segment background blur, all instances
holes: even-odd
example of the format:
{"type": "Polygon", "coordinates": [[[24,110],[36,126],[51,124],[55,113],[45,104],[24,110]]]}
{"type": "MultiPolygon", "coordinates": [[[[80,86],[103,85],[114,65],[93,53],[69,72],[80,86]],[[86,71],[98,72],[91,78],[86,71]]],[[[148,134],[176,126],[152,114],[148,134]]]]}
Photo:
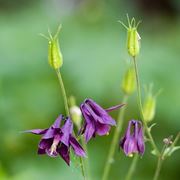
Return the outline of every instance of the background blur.
{"type": "MultiPolygon", "coordinates": [[[[20,134],[22,130],[48,127],[60,113],[64,112],[62,97],[56,75],[47,62],[47,41],[37,34],[42,33],[46,35],[48,26],[54,32],[61,22],[63,26],[60,36],[60,44],[64,59],[64,64],[62,68],[62,72],[68,95],[75,95],[79,104],[87,97],[91,97],[104,107],[108,107],[121,102],[122,92],[120,87],[123,74],[131,60],[126,51],[126,30],[116,21],[120,19],[126,23],[126,13],[143,21],[138,30],[142,38],[141,45],[141,52],[138,58],[142,85],[154,82],[154,92],[163,87],[163,93],[158,97],[157,112],[154,122],[158,123],[153,129],[153,136],[161,147],[162,139],[171,135],[176,135],[179,130],[180,84],[179,86],[180,48],[180,0],[174,0],[110,0],[41,0],[0,0],[0,142],[0,180],[42,180],[62,180],[81,179],[76,167],[68,168],[61,158],[50,158],[46,156],[40,156],[36,154],[39,137],[34,135],[20,134]]],[[[109,146],[114,129],[112,129],[111,134],[105,137],[98,137],[90,141],[88,145],[93,180],[100,180],[109,146]]],[[[137,170],[133,179],[151,179],[155,169],[156,159],[150,152],[150,147],[148,143],[144,157],[139,162],[137,170]]],[[[180,178],[179,171],[180,154],[176,151],[171,158],[166,160],[163,166],[160,179],[166,180],[171,179],[175,180],[180,178]]],[[[127,169],[131,162],[132,158],[125,157],[122,151],[117,151],[116,158],[110,176],[110,180],[123,179],[127,169]]],[[[131,98],[127,110],[126,119],[138,118],[138,113],[136,101],[136,93],[131,98]]],[[[111,116],[116,117],[118,112],[114,112],[111,116]]]]}

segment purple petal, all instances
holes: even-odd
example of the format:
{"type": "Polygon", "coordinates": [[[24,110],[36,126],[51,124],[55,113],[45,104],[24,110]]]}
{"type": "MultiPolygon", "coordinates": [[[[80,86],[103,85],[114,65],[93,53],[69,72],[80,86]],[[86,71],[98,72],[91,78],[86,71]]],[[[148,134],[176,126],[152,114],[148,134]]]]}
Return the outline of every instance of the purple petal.
{"type": "Polygon", "coordinates": [[[61,128],[63,134],[61,138],[61,142],[62,142],[67,146],[69,146],[69,142],[70,134],[72,134],[73,126],[72,122],[69,117],[65,122],[64,126],[61,128]]]}
{"type": "Polygon", "coordinates": [[[70,138],[70,143],[74,151],[77,156],[85,157],[86,156],[85,152],[82,147],[78,142],[72,135],[70,138]]]}
{"type": "Polygon", "coordinates": [[[90,99],[87,99],[85,102],[86,106],[88,109],[88,110],[95,120],[98,121],[103,124],[116,125],[116,123],[114,119],[99,105],[97,103],[90,99]]]}
{"type": "Polygon", "coordinates": [[[50,127],[43,136],[42,139],[48,139],[53,138],[55,133],[55,129],[51,127],[50,127]]]}
{"type": "Polygon", "coordinates": [[[60,149],[59,147],[58,152],[60,155],[69,166],[70,164],[70,158],[69,153],[69,149],[66,145],[62,144],[61,143],[60,149]]]}
{"type": "Polygon", "coordinates": [[[51,146],[53,142],[53,141],[52,137],[51,139],[41,139],[41,141],[39,143],[38,147],[41,149],[49,149],[51,146]]]}
{"type": "Polygon", "coordinates": [[[120,105],[113,106],[104,110],[107,112],[110,112],[114,110],[118,109],[124,106],[126,104],[118,104],[120,105]]]}
{"type": "Polygon", "coordinates": [[[128,127],[125,134],[125,138],[130,138],[131,136],[131,127],[133,122],[131,121],[133,120],[129,121],[128,126],[128,127]]]}
{"type": "Polygon", "coordinates": [[[87,124],[86,126],[85,133],[84,134],[86,143],[91,139],[95,132],[95,127],[93,123],[94,122],[87,124]]]}
{"type": "Polygon", "coordinates": [[[60,128],[60,125],[63,118],[63,115],[59,115],[57,119],[55,121],[52,126],[54,128],[60,128]]]}
{"type": "Polygon", "coordinates": [[[131,137],[131,138],[126,139],[124,143],[123,149],[125,153],[127,156],[132,153],[138,153],[138,151],[136,139],[131,137]]]}
{"type": "Polygon", "coordinates": [[[101,136],[108,134],[108,133],[110,129],[110,125],[102,124],[97,122],[96,125],[96,133],[101,136]]]}
{"type": "Polygon", "coordinates": [[[33,130],[27,130],[22,132],[25,133],[30,133],[34,134],[39,135],[45,134],[48,129],[31,129],[33,130]]]}
{"type": "Polygon", "coordinates": [[[126,138],[124,137],[126,136],[122,137],[119,143],[119,144],[121,147],[123,149],[126,138]]]}
{"type": "Polygon", "coordinates": [[[38,154],[41,155],[46,154],[46,153],[45,149],[38,148],[38,154]]]}
{"type": "Polygon", "coordinates": [[[86,122],[86,123],[90,123],[91,122],[90,117],[91,115],[90,114],[85,107],[84,104],[83,105],[82,103],[80,108],[83,116],[86,122]]]}
{"type": "Polygon", "coordinates": [[[142,126],[139,131],[138,138],[137,142],[138,140],[137,144],[138,142],[138,149],[140,154],[143,155],[145,150],[145,145],[143,135],[143,131],[142,126]]]}

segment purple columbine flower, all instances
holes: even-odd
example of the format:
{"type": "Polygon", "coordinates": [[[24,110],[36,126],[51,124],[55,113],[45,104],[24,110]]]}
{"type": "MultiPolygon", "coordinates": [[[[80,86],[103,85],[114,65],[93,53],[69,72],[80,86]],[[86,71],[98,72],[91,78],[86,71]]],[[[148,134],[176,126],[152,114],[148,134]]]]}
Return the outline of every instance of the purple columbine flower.
{"type": "Polygon", "coordinates": [[[142,123],[140,121],[134,120],[130,120],[132,121],[129,121],[128,127],[126,132],[125,135],[120,142],[120,145],[124,151],[124,153],[128,156],[132,156],[134,152],[135,153],[138,153],[142,155],[143,155],[144,151],[145,151],[145,147],[143,134],[143,130],[142,123]]]}
{"type": "Polygon", "coordinates": [[[86,99],[81,105],[80,109],[81,109],[85,122],[81,132],[82,135],[84,133],[86,143],[87,142],[93,137],[97,134],[101,136],[108,134],[110,130],[111,126],[115,126],[116,125],[116,121],[108,114],[108,112],[121,107],[125,104],[117,105],[105,110],[99,105],[91,99],[86,99]]]}
{"type": "Polygon", "coordinates": [[[85,152],[74,136],[72,134],[73,128],[73,124],[70,118],[69,117],[65,119],[64,125],[61,128],[60,126],[63,119],[64,121],[64,118],[61,114],[49,128],[45,129],[36,129],[24,131],[24,132],[28,133],[32,133],[38,135],[42,135],[41,139],[38,146],[38,154],[46,154],[51,157],[55,157],[59,155],[58,154],[62,157],[67,164],[70,165],[70,148],[71,146],[77,156],[86,157],[85,152]]]}

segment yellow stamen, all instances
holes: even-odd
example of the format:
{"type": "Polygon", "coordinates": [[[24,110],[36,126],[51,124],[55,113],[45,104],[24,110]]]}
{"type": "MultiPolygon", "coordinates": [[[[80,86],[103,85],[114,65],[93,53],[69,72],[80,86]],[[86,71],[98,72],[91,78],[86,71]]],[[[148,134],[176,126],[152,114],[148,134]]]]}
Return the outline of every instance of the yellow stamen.
{"type": "Polygon", "coordinates": [[[133,157],[133,154],[132,153],[127,156],[129,157],[133,157]]]}

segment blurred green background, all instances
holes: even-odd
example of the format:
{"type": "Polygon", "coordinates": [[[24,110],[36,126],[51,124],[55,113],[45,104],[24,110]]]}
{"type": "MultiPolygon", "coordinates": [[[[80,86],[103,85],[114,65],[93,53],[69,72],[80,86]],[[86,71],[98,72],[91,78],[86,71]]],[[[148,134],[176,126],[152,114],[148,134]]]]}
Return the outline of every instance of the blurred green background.
{"type": "MultiPolygon", "coordinates": [[[[116,21],[120,19],[126,22],[126,13],[143,21],[138,30],[142,38],[141,45],[141,52],[138,58],[142,85],[154,82],[154,91],[163,88],[163,93],[158,97],[157,112],[154,122],[157,123],[152,132],[159,146],[162,146],[162,138],[174,135],[179,131],[180,84],[179,86],[180,48],[180,0],[126,0],[88,0],[33,0],[29,1],[23,0],[0,0],[0,142],[0,180],[48,180],[81,179],[76,166],[69,168],[61,158],[50,158],[46,156],[40,156],[36,154],[39,137],[32,135],[20,134],[19,132],[27,129],[48,127],[60,113],[64,112],[62,97],[56,75],[47,62],[47,41],[37,34],[41,33],[46,34],[49,26],[53,33],[61,22],[63,26],[60,36],[60,44],[64,59],[64,64],[62,68],[62,72],[68,95],[75,95],[79,104],[87,97],[93,98],[105,108],[121,102],[122,96],[121,83],[123,75],[131,60],[126,51],[126,30],[116,21]]],[[[113,128],[109,136],[93,138],[88,145],[90,162],[93,180],[100,180],[114,128],[113,128]]],[[[151,146],[147,144],[145,154],[139,163],[133,179],[138,180],[151,179],[155,169],[156,158],[150,154],[151,146]]],[[[109,180],[123,179],[133,158],[125,157],[121,150],[117,151],[115,159],[109,180]]],[[[180,154],[177,152],[164,162],[160,179],[167,180],[171,179],[175,180],[180,178],[179,170],[180,154]]],[[[130,99],[125,119],[138,118],[138,111],[136,101],[136,93],[130,99]]],[[[116,119],[117,111],[111,114],[116,119]]]]}

